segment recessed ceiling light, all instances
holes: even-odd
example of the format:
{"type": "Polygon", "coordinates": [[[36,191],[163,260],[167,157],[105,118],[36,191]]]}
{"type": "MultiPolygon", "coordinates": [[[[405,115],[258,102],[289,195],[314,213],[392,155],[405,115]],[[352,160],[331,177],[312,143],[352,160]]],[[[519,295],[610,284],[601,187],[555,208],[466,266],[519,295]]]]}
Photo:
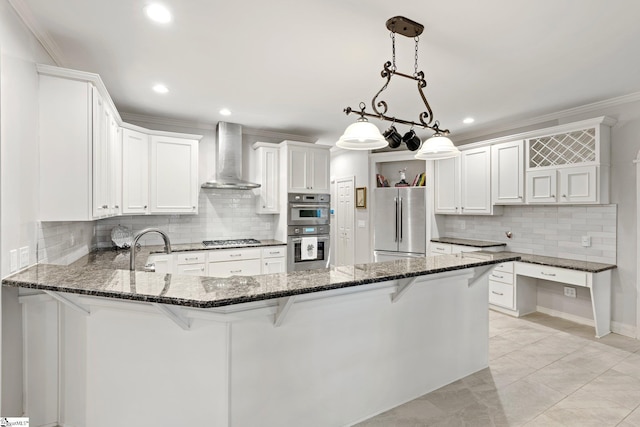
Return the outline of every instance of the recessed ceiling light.
{"type": "Polygon", "coordinates": [[[219,113],[224,116],[227,116],[231,115],[231,111],[227,108],[224,108],[220,110],[219,113]]]}
{"type": "Polygon", "coordinates": [[[146,6],[144,10],[149,19],[153,20],[154,22],[161,23],[167,23],[172,20],[172,16],[170,12],[164,5],[157,3],[153,3],[146,6]]]}
{"type": "Polygon", "coordinates": [[[475,119],[471,117],[468,117],[463,120],[464,125],[465,124],[470,124],[474,122],[475,120],[475,119]]]}
{"type": "Polygon", "coordinates": [[[161,84],[155,84],[152,89],[156,92],[161,94],[165,94],[168,93],[169,90],[168,89],[165,85],[161,84]]]}

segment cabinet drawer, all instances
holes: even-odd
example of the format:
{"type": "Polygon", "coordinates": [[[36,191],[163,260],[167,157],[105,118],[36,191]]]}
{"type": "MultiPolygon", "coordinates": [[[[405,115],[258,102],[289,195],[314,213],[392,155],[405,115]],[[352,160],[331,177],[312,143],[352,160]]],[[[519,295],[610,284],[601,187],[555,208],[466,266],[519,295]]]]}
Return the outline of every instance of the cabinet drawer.
{"type": "Polygon", "coordinates": [[[505,263],[499,264],[495,266],[494,272],[502,272],[509,273],[513,274],[514,270],[514,263],[512,262],[507,262],[505,263]]]}
{"type": "Polygon", "coordinates": [[[201,276],[206,276],[205,267],[205,263],[199,264],[185,264],[176,266],[176,274],[186,275],[201,276]]]}
{"type": "Polygon", "coordinates": [[[261,263],[260,259],[254,259],[252,260],[220,262],[211,262],[208,266],[209,268],[208,275],[214,277],[245,276],[261,275],[261,263]]]}
{"type": "Polygon", "coordinates": [[[262,251],[262,258],[284,257],[286,254],[286,246],[281,246],[277,247],[271,247],[263,248],[262,251]]]}
{"type": "Polygon", "coordinates": [[[452,252],[452,246],[448,244],[434,243],[432,243],[431,248],[431,252],[433,252],[439,254],[451,254],[452,252]]]}
{"type": "Polygon", "coordinates": [[[205,262],[205,252],[187,252],[183,253],[176,253],[176,265],[187,264],[196,264],[205,262]]]}
{"type": "Polygon", "coordinates": [[[587,281],[587,272],[579,271],[569,269],[545,266],[519,262],[516,268],[516,273],[536,278],[553,281],[581,286],[588,286],[587,281]]]}
{"type": "Polygon", "coordinates": [[[208,260],[210,262],[229,261],[233,261],[249,259],[261,259],[261,248],[252,248],[250,249],[224,250],[218,250],[210,251],[208,260]]]}
{"type": "Polygon", "coordinates": [[[513,303],[514,299],[513,285],[503,283],[490,280],[489,283],[489,303],[511,309],[514,309],[513,303]]]}
{"type": "Polygon", "coordinates": [[[504,283],[512,285],[513,283],[513,279],[514,277],[512,273],[509,273],[501,271],[495,271],[495,270],[490,274],[489,279],[491,281],[495,281],[504,283]]]}

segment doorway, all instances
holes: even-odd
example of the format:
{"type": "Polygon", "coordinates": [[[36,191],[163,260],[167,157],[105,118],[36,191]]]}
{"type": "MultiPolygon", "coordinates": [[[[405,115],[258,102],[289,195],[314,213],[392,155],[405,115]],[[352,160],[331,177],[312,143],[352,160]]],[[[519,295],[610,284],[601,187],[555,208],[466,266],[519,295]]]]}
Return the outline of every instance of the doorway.
{"type": "Polygon", "coordinates": [[[355,257],[354,226],[354,196],[355,176],[336,179],[336,194],[337,198],[336,211],[337,220],[336,227],[336,266],[354,264],[355,257]]]}

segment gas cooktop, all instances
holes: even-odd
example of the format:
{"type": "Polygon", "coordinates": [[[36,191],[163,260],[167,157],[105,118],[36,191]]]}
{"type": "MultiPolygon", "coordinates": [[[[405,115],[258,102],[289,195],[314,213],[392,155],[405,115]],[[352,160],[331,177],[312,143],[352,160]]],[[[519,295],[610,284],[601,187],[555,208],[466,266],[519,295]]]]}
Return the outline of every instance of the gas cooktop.
{"type": "Polygon", "coordinates": [[[206,240],[202,242],[205,247],[214,246],[232,246],[243,245],[260,244],[261,242],[255,239],[250,238],[248,239],[240,239],[218,240],[206,240]]]}

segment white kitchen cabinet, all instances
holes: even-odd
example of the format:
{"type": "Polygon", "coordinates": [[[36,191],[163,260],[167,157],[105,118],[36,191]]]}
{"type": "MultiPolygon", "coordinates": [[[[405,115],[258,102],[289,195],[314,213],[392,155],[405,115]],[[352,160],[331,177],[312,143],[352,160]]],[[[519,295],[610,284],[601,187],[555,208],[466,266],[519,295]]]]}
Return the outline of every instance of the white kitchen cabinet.
{"type": "Polygon", "coordinates": [[[460,162],[459,157],[435,161],[434,164],[435,180],[434,198],[435,196],[434,211],[437,214],[455,214],[459,213],[460,198],[459,193],[460,188],[459,181],[459,174],[460,162]]]}
{"type": "Polygon", "coordinates": [[[536,203],[555,203],[557,200],[557,171],[554,169],[548,170],[532,171],[527,172],[526,176],[527,182],[526,186],[527,190],[527,203],[533,204],[536,203]]]}
{"type": "Polygon", "coordinates": [[[262,268],[261,273],[263,274],[282,273],[286,272],[286,246],[279,246],[277,247],[268,247],[262,249],[262,268]]]}
{"type": "Polygon", "coordinates": [[[258,142],[253,145],[255,162],[254,171],[254,179],[262,186],[256,190],[257,192],[257,214],[275,214],[280,213],[279,194],[279,165],[280,147],[276,144],[258,142]]]}
{"type": "Polygon", "coordinates": [[[499,213],[498,209],[494,209],[491,199],[491,148],[487,146],[468,150],[462,150],[459,157],[435,161],[434,169],[435,173],[434,210],[435,214],[451,214],[482,215],[499,213]]]}
{"type": "Polygon", "coordinates": [[[235,275],[242,276],[258,275],[261,274],[261,248],[243,248],[241,249],[229,249],[210,251],[208,254],[208,275],[214,277],[227,277],[235,275]]]}
{"type": "Polygon", "coordinates": [[[524,193],[524,179],[525,175],[524,166],[524,140],[495,144],[491,146],[491,174],[492,202],[495,204],[524,204],[525,200],[524,193]]]}
{"type": "Polygon", "coordinates": [[[84,221],[107,217],[118,213],[116,196],[119,183],[117,172],[117,113],[100,80],[95,75],[80,73],[49,66],[38,65],[39,81],[39,155],[40,221],[84,221]]]}
{"type": "Polygon", "coordinates": [[[610,148],[610,126],[613,122],[605,117],[567,125],[549,134],[528,139],[526,149],[527,203],[566,204],[594,203],[601,204],[609,204],[610,148]],[[536,188],[529,188],[532,184],[536,188]]]}
{"type": "Polygon", "coordinates": [[[287,174],[288,192],[295,193],[330,193],[330,177],[330,158],[329,147],[314,146],[311,144],[287,142],[287,174]]]}
{"type": "Polygon", "coordinates": [[[515,309],[514,262],[508,262],[508,263],[498,264],[494,269],[489,276],[489,303],[498,306],[511,310],[515,309]]]}
{"type": "Polygon", "coordinates": [[[123,129],[122,144],[122,214],[149,214],[149,135],[129,129],[123,129]]]}
{"type": "Polygon", "coordinates": [[[429,256],[434,256],[454,254],[459,254],[465,252],[476,252],[484,250],[478,247],[459,245],[447,243],[431,242],[429,252],[429,256]]]}
{"type": "Polygon", "coordinates": [[[492,214],[491,189],[491,152],[490,147],[481,147],[474,149],[462,151],[460,156],[461,164],[460,176],[461,176],[461,204],[460,208],[462,214],[492,214]]]}
{"type": "Polygon", "coordinates": [[[598,168],[594,165],[590,166],[567,168],[563,168],[558,170],[560,180],[559,189],[560,196],[559,203],[593,203],[597,201],[597,196],[598,168]]]}
{"type": "Polygon", "coordinates": [[[158,214],[173,213],[191,213],[196,214],[198,209],[198,141],[168,136],[152,135],[150,141],[150,212],[158,214]]]}

